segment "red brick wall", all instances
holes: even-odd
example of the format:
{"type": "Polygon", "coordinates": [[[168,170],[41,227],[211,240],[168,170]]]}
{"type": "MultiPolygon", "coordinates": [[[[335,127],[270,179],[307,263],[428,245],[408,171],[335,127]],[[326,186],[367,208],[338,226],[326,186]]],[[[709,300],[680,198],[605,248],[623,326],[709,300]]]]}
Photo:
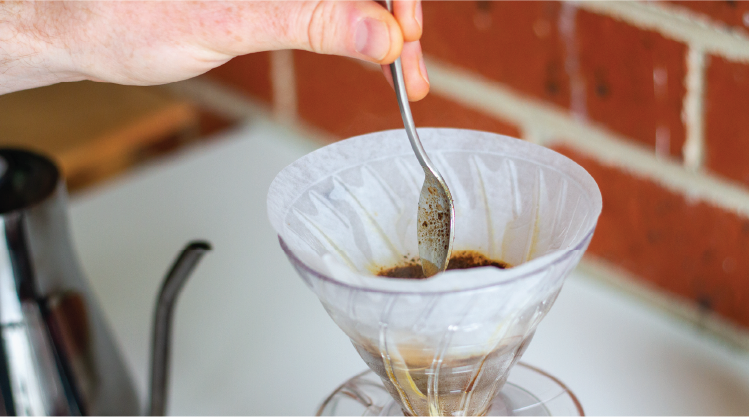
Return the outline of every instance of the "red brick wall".
{"type": "MultiPolygon", "coordinates": [[[[402,122],[393,91],[385,80],[378,66],[366,66],[353,60],[340,57],[322,56],[307,52],[295,51],[295,62],[298,106],[298,116],[308,123],[321,127],[336,137],[344,138],[380,130],[402,128],[402,122]]],[[[431,127],[448,127],[467,128],[490,131],[518,137],[520,133],[516,126],[477,111],[469,109],[449,99],[435,95],[430,96],[412,105],[412,112],[416,126],[431,127]]]]}
{"type": "Polygon", "coordinates": [[[424,53],[444,61],[459,65],[485,77],[509,85],[525,94],[568,108],[570,104],[570,82],[565,67],[565,54],[564,45],[557,22],[560,16],[561,4],[556,2],[468,1],[434,1],[423,3],[424,22],[425,27],[422,43],[424,53]]]}
{"type": "Polygon", "coordinates": [[[749,219],[699,201],[692,201],[683,194],[672,192],[653,181],[639,177],[601,163],[568,147],[561,146],[554,148],[579,163],[596,179],[602,194],[604,206],[589,253],[626,269],[644,281],[685,298],[693,300],[704,308],[708,308],[749,328],[749,237],[749,219]]]}
{"type": "MultiPolygon", "coordinates": [[[[447,1],[428,1],[423,4],[424,24],[423,50],[431,69],[433,91],[424,101],[412,104],[416,125],[473,128],[541,141],[576,160],[594,176],[603,192],[604,210],[587,256],[601,259],[631,272],[641,282],[715,312],[734,323],[749,328],[749,116],[749,2],[697,1],[598,3],[447,1]],[[485,86],[476,98],[454,87],[442,86],[459,73],[485,86]],[[610,144],[627,152],[610,152],[602,143],[610,144]],[[528,132],[545,132],[539,138],[528,132]]],[[[333,139],[402,126],[394,94],[377,69],[352,60],[297,51],[293,54],[297,120],[329,133],[333,139]]],[[[274,103],[271,60],[264,54],[234,60],[208,75],[266,103],[274,103]]]]}
{"type": "Polygon", "coordinates": [[[659,128],[668,132],[668,144],[664,146],[663,153],[680,159],[685,137],[684,125],[681,119],[682,102],[685,92],[684,79],[686,71],[686,44],[669,39],[654,31],[642,30],[610,17],[582,10],[577,13],[576,39],[580,63],[580,75],[586,84],[586,111],[591,120],[600,123],[656,150],[656,135],[659,128]]]}
{"type": "Polygon", "coordinates": [[[257,100],[270,104],[273,99],[271,72],[270,66],[271,64],[269,51],[259,53],[236,57],[225,64],[208,72],[204,77],[217,80],[257,100]]]}

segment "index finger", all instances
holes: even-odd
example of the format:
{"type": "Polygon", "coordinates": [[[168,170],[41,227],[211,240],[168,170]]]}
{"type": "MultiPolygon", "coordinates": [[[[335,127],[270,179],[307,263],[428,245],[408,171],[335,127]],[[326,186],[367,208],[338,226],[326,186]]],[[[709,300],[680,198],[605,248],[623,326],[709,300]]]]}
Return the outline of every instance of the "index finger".
{"type": "Polygon", "coordinates": [[[421,0],[375,0],[387,9],[387,1],[393,2],[393,14],[399,25],[403,34],[403,40],[407,42],[417,41],[421,38],[421,34],[424,20],[421,8],[421,0]]]}
{"type": "Polygon", "coordinates": [[[423,29],[423,18],[421,0],[395,0],[393,3],[393,13],[401,28],[405,42],[411,42],[419,40],[421,37],[423,29]]]}

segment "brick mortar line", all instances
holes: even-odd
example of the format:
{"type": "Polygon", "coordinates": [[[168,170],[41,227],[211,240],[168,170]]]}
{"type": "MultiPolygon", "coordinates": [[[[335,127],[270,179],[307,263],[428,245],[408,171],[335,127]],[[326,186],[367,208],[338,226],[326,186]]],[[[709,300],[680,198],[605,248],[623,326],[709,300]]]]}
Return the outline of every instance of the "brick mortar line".
{"type": "Polygon", "coordinates": [[[479,75],[427,58],[432,92],[461,103],[466,106],[518,124],[523,132],[533,132],[532,141],[547,145],[558,143],[567,144],[607,165],[615,166],[636,176],[652,180],[668,189],[687,196],[691,200],[701,200],[749,218],[749,195],[742,186],[714,176],[689,170],[676,161],[665,158],[656,157],[653,151],[632,143],[631,139],[609,131],[595,124],[579,121],[564,111],[542,102],[523,96],[499,83],[485,79],[479,75]]]}
{"type": "Polygon", "coordinates": [[[270,72],[273,95],[273,111],[275,116],[282,121],[295,121],[297,114],[297,98],[293,50],[279,50],[277,51],[271,51],[270,68],[270,72]]]}
{"type": "Polygon", "coordinates": [[[687,72],[685,79],[686,92],[683,102],[682,119],[686,128],[686,136],[683,151],[684,165],[689,169],[695,171],[700,170],[703,166],[705,151],[704,124],[705,66],[705,53],[697,47],[690,47],[686,58],[687,72]]]}
{"type": "Polygon", "coordinates": [[[640,28],[655,31],[669,38],[686,43],[690,46],[737,61],[749,62],[749,36],[730,31],[696,13],[678,9],[672,6],[664,5],[647,4],[631,1],[583,1],[577,3],[578,7],[624,21],[640,28]]]}

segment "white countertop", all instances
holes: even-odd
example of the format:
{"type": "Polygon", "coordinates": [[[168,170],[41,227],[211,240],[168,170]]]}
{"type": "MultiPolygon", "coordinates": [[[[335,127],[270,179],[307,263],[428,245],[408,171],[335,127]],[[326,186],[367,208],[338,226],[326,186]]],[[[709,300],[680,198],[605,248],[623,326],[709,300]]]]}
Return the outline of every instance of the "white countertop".
{"type": "MultiPolygon", "coordinates": [[[[336,327],[317,300],[290,266],[266,217],[265,201],[268,186],[279,170],[315,147],[292,132],[270,122],[256,121],[211,141],[143,168],[73,199],[70,208],[73,237],[83,265],[130,366],[141,397],[145,398],[151,317],[154,300],[161,278],[179,250],[191,238],[206,238],[215,246],[187,283],[176,309],[169,410],[170,414],[299,415],[314,413],[322,400],[344,380],[366,368],[343,332],[336,327]]],[[[554,307],[540,326],[523,360],[558,377],[577,394],[587,414],[749,414],[749,355],[726,346],[636,300],[575,272],[568,280],[554,307]]]]}

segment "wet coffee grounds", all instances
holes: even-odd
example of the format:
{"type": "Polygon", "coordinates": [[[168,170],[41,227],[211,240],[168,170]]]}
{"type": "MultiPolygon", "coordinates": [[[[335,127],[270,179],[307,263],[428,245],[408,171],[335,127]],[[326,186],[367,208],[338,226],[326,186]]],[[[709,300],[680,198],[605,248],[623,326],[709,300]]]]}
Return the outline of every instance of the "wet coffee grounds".
{"type": "MultiPolygon", "coordinates": [[[[475,251],[466,250],[464,251],[453,251],[452,255],[448,264],[447,270],[476,268],[475,267],[493,266],[501,269],[505,269],[510,267],[507,263],[500,261],[490,259],[480,253],[475,251]]],[[[408,279],[421,279],[425,278],[421,265],[417,259],[411,259],[400,265],[389,267],[383,267],[376,275],[384,277],[408,279]]]]}

